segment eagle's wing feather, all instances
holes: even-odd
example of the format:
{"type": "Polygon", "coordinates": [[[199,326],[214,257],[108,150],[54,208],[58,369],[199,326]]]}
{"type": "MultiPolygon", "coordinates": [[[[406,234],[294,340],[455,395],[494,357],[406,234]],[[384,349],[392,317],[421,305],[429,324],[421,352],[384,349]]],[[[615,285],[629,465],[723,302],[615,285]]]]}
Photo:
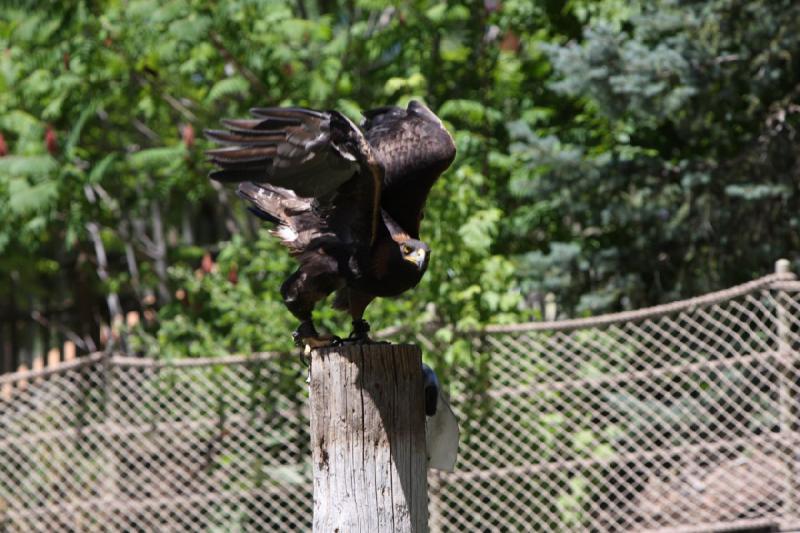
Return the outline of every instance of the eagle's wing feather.
{"type": "Polygon", "coordinates": [[[418,238],[423,209],[429,192],[435,181],[453,161],[456,151],[453,139],[437,116],[420,102],[412,101],[405,110],[397,107],[385,107],[365,112],[365,135],[385,169],[381,205],[410,236],[418,238]]]}
{"type": "Polygon", "coordinates": [[[211,161],[222,168],[210,176],[219,181],[241,181],[241,177],[247,172],[252,181],[263,182],[290,189],[305,197],[319,197],[334,190],[360,170],[357,151],[364,149],[358,141],[363,138],[361,132],[339,113],[326,113],[296,108],[257,108],[250,111],[256,119],[230,120],[222,121],[229,131],[206,131],[208,137],[227,146],[208,151],[211,161]],[[230,169],[238,172],[229,174],[230,169]]]}
{"type": "Polygon", "coordinates": [[[283,242],[299,254],[303,247],[325,238],[349,244],[370,243],[374,241],[380,212],[379,205],[383,180],[383,168],[363,134],[352,122],[338,112],[323,112],[300,108],[255,108],[250,113],[256,118],[222,121],[228,130],[206,130],[207,137],[224,146],[207,152],[210,158],[220,169],[211,173],[211,178],[223,182],[240,182],[239,194],[250,201],[258,215],[267,220],[277,220],[285,229],[276,229],[276,234],[294,237],[283,242]]]}

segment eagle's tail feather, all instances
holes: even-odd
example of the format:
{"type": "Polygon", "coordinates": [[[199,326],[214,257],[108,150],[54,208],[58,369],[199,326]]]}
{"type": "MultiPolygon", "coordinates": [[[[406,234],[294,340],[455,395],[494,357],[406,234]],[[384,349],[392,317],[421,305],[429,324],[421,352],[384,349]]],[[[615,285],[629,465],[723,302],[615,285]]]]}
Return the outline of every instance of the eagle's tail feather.
{"type": "Polygon", "coordinates": [[[273,223],[278,224],[282,222],[279,219],[265,211],[255,206],[248,206],[248,211],[264,221],[273,223]]]}
{"type": "Polygon", "coordinates": [[[280,189],[263,184],[257,184],[253,182],[245,181],[240,183],[237,189],[237,194],[251,204],[249,209],[261,218],[276,223],[286,223],[285,210],[282,202],[287,198],[280,189]]]}
{"type": "Polygon", "coordinates": [[[279,238],[290,248],[302,248],[307,231],[302,238],[298,225],[303,226],[302,219],[309,213],[310,205],[309,199],[299,197],[292,191],[264,183],[243,182],[238,185],[237,194],[250,203],[249,210],[264,220],[277,224],[271,233],[279,238]]]}

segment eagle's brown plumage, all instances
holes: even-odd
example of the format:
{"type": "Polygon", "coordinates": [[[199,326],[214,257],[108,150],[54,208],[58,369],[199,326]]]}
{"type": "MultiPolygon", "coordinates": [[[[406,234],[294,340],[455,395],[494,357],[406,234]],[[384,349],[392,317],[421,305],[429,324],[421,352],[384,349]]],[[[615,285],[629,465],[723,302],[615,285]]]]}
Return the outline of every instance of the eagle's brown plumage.
{"type": "Polygon", "coordinates": [[[224,146],[207,152],[211,161],[219,167],[210,177],[223,182],[239,182],[238,191],[256,215],[277,225],[272,231],[298,260],[301,266],[280,288],[288,309],[302,322],[294,337],[309,344],[320,342],[310,317],[315,303],[332,292],[338,291],[334,306],[350,310],[353,320],[355,340],[367,340],[368,325],[362,318],[365,307],[377,296],[395,296],[416,285],[427,267],[430,249],[418,239],[423,207],[433,183],[455,158],[455,142],[436,115],[420,102],[412,101],[406,109],[387,107],[366,111],[362,130],[337,111],[318,111],[301,108],[259,108],[251,110],[254,119],[222,121],[228,129],[207,131],[208,137],[224,146]]]}

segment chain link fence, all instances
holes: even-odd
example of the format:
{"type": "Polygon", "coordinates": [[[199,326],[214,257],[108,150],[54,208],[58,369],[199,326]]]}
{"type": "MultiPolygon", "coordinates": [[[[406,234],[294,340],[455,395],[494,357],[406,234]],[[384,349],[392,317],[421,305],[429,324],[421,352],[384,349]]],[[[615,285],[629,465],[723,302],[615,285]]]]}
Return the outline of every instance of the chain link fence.
{"type": "MultiPolygon", "coordinates": [[[[726,291],[645,310],[578,320],[499,327],[468,335],[472,351],[469,364],[454,369],[452,403],[463,427],[460,454],[455,473],[429,472],[431,531],[703,531],[747,528],[800,528],[800,480],[797,450],[800,365],[800,285],[791,274],[775,274],[726,291]]],[[[0,384],[14,388],[0,403],[0,531],[310,531],[312,500],[306,383],[296,358],[269,354],[167,363],[98,354],[53,368],[0,377],[0,384]]]]}

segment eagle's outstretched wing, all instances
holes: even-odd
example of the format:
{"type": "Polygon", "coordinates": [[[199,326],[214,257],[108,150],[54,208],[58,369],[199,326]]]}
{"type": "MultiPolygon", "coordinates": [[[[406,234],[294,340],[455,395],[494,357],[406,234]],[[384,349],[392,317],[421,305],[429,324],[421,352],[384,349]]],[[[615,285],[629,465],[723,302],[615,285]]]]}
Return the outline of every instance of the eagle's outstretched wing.
{"type": "Polygon", "coordinates": [[[419,238],[419,227],[428,193],[436,180],[450,165],[455,157],[456,151],[453,139],[437,116],[423,104],[412,100],[406,110],[396,107],[384,107],[365,112],[364,128],[365,136],[385,169],[381,205],[402,228],[413,238],[419,238]]]}
{"type": "Polygon", "coordinates": [[[294,252],[302,252],[302,246],[323,238],[332,238],[348,244],[372,243],[376,236],[383,175],[383,168],[361,131],[348,119],[336,111],[324,112],[301,108],[257,108],[252,110],[253,119],[222,121],[228,130],[206,130],[208,138],[227,146],[206,152],[212,162],[221,167],[209,177],[222,182],[240,182],[239,193],[253,204],[256,214],[283,225],[276,232],[294,252]]]}

